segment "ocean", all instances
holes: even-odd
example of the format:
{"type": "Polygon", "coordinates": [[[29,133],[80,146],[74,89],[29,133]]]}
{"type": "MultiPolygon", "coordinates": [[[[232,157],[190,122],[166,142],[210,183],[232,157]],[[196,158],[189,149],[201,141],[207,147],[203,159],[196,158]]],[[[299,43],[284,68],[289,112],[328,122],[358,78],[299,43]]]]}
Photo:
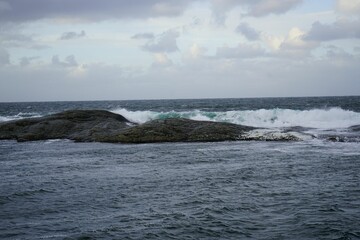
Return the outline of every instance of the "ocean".
{"type": "Polygon", "coordinates": [[[360,239],[360,96],[346,97],[269,98],[235,99],[157,100],[122,101],[0,103],[0,122],[32,117],[37,117],[72,109],[102,109],[121,114],[133,122],[142,123],[155,119],[182,118],[233,123],[263,128],[255,132],[262,141],[247,141],[199,143],[120,144],[100,143],[77,143],[67,140],[53,140],[29,142],[0,140],[0,239],[360,239]],[[269,141],[279,134],[295,134],[301,141],[269,141]]]}

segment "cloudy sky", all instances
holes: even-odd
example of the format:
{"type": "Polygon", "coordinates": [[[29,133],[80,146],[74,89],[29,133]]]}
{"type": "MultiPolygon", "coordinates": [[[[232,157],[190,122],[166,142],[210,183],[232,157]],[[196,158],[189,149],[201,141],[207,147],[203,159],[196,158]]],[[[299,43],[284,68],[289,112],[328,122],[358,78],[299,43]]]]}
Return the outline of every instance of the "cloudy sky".
{"type": "Polygon", "coordinates": [[[130,0],[0,0],[0,102],[11,101],[104,100],[184,98],[214,98],[355,95],[360,95],[360,0],[130,0]]]}

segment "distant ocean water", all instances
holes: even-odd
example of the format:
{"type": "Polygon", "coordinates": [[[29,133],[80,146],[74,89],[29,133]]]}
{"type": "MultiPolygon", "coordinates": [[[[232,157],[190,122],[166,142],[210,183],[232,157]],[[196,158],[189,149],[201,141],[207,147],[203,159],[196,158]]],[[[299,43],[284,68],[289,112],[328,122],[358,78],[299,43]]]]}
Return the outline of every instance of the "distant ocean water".
{"type": "Polygon", "coordinates": [[[76,143],[65,140],[55,140],[20,143],[13,141],[0,141],[0,239],[360,239],[360,97],[276,98],[177,100],[70,102],[0,103],[0,122],[42,116],[71,109],[103,109],[118,113],[135,122],[142,123],[155,119],[182,117],[198,120],[220,121],[265,128],[267,129],[253,134],[261,134],[290,132],[299,136],[304,141],[291,142],[248,141],[244,142],[143,144],[139,145],[88,143],[76,143]]]}

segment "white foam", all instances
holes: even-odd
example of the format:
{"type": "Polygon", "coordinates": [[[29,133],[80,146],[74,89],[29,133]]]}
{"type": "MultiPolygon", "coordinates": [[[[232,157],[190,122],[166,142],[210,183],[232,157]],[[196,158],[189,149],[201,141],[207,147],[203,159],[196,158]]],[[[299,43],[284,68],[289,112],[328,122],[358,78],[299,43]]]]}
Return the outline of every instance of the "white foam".
{"type": "Polygon", "coordinates": [[[4,116],[0,116],[0,122],[10,121],[14,119],[9,117],[4,116]]]}
{"type": "Polygon", "coordinates": [[[279,130],[265,129],[255,129],[257,130],[253,130],[246,133],[239,138],[242,140],[246,140],[277,141],[300,141],[311,140],[315,138],[308,134],[305,134],[297,132],[283,132],[279,130]]]}
{"type": "Polygon", "coordinates": [[[143,123],[151,120],[168,118],[172,117],[185,118],[196,120],[214,121],[221,122],[226,122],[263,128],[276,128],[298,126],[309,128],[332,129],[346,128],[351,126],[360,124],[360,113],[341,109],[341,108],[320,109],[304,110],[278,109],[279,108],[240,111],[208,112],[197,110],[180,112],[172,111],[166,112],[144,111],[131,111],[123,108],[114,110],[112,111],[122,115],[131,121],[138,123],[143,123]]]}
{"type": "Polygon", "coordinates": [[[31,118],[40,117],[43,115],[38,115],[40,114],[29,112],[31,113],[23,113],[21,112],[15,115],[9,116],[0,116],[0,122],[10,121],[15,120],[17,120],[25,118],[31,118]]]}
{"type": "Polygon", "coordinates": [[[66,139],[49,139],[45,141],[44,144],[51,144],[61,142],[72,142],[72,140],[66,139]]]}
{"type": "Polygon", "coordinates": [[[122,115],[123,116],[130,121],[136,123],[144,123],[148,121],[156,119],[156,117],[158,114],[158,113],[151,111],[130,111],[126,109],[122,108],[120,109],[116,109],[111,111],[111,112],[122,115]]]}
{"type": "Polygon", "coordinates": [[[340,128],[346,128],[355,125],[360,124],[360,113],[344,110],[340,108],[333,108],[329,109],[298,110],[282,109],[272,109],[268,110],[264,109],[244,111],[232,111],[221,114],[215,120],[223,120],[238,124],[248,125],[256,127],[276,128],[281,127],[301,126],[303,127],[327,129],[340,128]]]}

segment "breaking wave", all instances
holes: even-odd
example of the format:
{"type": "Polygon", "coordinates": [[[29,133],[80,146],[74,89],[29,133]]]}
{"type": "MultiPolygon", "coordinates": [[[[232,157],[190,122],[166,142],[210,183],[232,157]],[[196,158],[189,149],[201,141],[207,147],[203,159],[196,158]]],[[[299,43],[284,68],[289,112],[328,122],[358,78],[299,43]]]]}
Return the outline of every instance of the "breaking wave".
{"type": "MultiPolygon", "coordinates": [[[[112,112],[120,114],[129,120],[136,123],[144,123],[152,120],[172,118],[185,118],[195,120],[204,121],[225,122],[262,128],[285,128],[298,126],[306,128],[327,129],[341,129],[348,128],[352,126],[360,125],[360,113],[339,108],[303,110],[282,109],[278,108],[270,109],[246,110],[240,111],[224,111],[214,112],[198,110],[182,111],[165,111],[161,112],[148,110],[142,111],[131,111],[124,108],[111,110],[112,112]]],[[[9,116],[0,116],[0,122],[2,122],[27,118],[39,117],[44,115],[34,112],[21,112],[17,114],[9,116]]]]}
{"type": "Polygon", "coordinates": [[[122,115],[131,121],[138,123],[144,123],[150,120],[172,118],[186,118],[194,120],[200,120],[222,122],[226,122],[263,128],[275,128],[299,126],[308,128],[331,129],[348,128],[348,127],[360,124],[360,113],[339,108],[338,108],[303,110],[279,109],[280,108],[270,109],[249,110],[241,111],[209,112],[197,110],[180,112],[174,111],[165,112],[145,111],[132,111],[122,108],[111,111],[122,115]]]}
{"type": "Polygon", "coordinates": [[[24,118],[30,118],[39,117],[43,116],[37,113],[31,112],[24,113],[22,112],[19,113],[14,115],[6,116],[0,116],[0,122],[10,121],[15,120],[23,119],[24,118]]]}

